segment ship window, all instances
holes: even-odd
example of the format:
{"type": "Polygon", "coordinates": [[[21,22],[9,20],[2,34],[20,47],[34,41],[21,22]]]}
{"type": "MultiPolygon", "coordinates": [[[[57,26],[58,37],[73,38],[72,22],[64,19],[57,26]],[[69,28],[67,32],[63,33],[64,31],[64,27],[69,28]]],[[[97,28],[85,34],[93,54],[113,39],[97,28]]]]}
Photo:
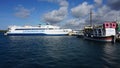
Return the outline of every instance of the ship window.
{"type": "Polygon", "coordinates": [[[45,30],[45,28],[30,28],[28,29],[14,29],[17,30],[45,30]]]}
{"type": "Polygon", "coordinates": [[[53,30],[53,28],[49,28],[49,30],[53,30]]]}
{"type": "Polygon", "coordinates": [[[98,33],[101,33],[101,29],[97,30],[100,32],[98,33]]]}
{"type": "Polygon", "coordinates": [[[17,30],[32,30],[30,29],[14,29],[17,30]]]}
{"type": "Polygon", "coordinates": [[[45,30],[45,28],[32,28],[34,29],[30,29],[33,30],[45,30]]]}

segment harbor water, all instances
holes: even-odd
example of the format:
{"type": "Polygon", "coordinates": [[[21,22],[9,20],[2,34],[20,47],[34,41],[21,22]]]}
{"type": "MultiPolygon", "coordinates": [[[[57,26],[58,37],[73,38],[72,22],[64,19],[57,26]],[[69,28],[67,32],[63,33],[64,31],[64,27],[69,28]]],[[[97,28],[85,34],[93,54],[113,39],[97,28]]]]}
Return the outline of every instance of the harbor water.
{"type": "Polygon", "coordinates": [[[76,36],[4,36],[4,34],[2,33],[0,33],[0,68],[120,68],[120,44],[119,42],[112,44],[114,43],[104,43],[91,41],[85,40],[81,38],[77,38],[76,36]]]}

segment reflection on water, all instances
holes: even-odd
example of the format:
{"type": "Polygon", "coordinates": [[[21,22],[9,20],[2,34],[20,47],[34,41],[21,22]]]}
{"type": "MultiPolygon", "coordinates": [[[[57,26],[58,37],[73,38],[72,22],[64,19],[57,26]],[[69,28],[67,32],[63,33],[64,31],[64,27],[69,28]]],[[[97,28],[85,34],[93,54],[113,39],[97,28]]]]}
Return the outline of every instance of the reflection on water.
{"type": "Polygon", "coordinates": [[[119,43],[111,44],[113,43],[104,43],[89,41],[83,39],[77,38],[74,36],[4,36],[0,35],[1,36],[0,41],[0,68],[38,68],[76,68],[120,68],[120,64],[119,66],[120,60],[120,48],[119,43]]]}
{"type": "Polygon", "coordinates": [[[105,54],[114,55],[116,51],[115,52],[116,48],[115,45],[111,43],[106,43],[104,46],[104,50],[105,54]]]}
{"type": "Polygon", "coordinates": [[[120,57],[120,55],[118,55],[118,48],[116,48],[116,45],[111,43],[108,43],[104,45],[104,54],[102,58],[105,62],[106,62],[107,66],[116,68],[120,68],[119,67],[118,65],[120,64],[116,61],[119,61],[120,59],[116,58],[119,57],[120,57]]]}

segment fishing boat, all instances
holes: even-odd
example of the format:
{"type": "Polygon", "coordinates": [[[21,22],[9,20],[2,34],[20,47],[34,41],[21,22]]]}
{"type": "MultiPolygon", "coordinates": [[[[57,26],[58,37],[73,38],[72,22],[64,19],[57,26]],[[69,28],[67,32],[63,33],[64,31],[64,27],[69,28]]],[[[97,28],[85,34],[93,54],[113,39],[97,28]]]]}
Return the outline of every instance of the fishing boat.
{"type": "Polygon", "coordinates": [[[55,26],[47,24],[48,25],[31,26],[11,26],[9,27],[7,32],[4,34],[7,35],[11,36],[12,35],[13,36],[18,35],[22,36],[20,35],[36,35],[47,36],[45,35],[52,36],[59,36],[68,35],[70,31],[71,33],[72,29],[63,29],[57,26],[55,26]]]}
{"type": "Polygon", "coordinates": [[[117,25],[116,22],[106,22],[102,25],[98,26],[86,26],[84,29],[84,38],[90,40],[98,41],[109,42],[115,42],[116,29],[117,25]]]}

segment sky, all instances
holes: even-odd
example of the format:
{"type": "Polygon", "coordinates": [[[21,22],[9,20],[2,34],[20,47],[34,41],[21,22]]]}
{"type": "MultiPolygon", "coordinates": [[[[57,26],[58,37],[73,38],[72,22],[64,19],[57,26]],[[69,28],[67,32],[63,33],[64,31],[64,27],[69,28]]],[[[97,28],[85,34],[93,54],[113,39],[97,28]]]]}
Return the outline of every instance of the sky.
{"type": "Polygon", "coordinates": [[[95,24],[99,24],[104,22],[105,21],[113,21],[120,20],[120,0],[0,0],[0,29],[7,29],[8,27],[9,26],[14,25],[21,26],[28,25],[37,26],[39,24],[44,24],[48,23],[52,25],[56,25],[60,26],[64,28],[81,29],[86,25],[90,24],[89,21],[90,10],[92,10],[92,23],[95,24]]]}

